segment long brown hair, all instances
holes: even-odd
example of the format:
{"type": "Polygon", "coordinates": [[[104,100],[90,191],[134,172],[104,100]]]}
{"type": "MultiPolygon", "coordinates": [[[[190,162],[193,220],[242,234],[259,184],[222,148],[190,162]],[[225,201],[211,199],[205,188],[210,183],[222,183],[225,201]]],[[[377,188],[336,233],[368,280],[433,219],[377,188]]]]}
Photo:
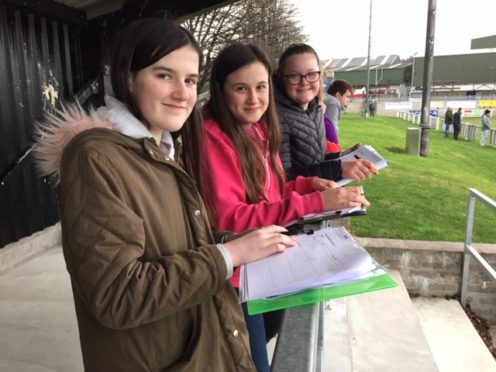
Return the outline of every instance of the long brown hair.
{"type": "Polygon", "coordinates": [[[274,98],[273,87],[271,79],[272,67],[268,57],[257,45],[236,43],[227,47],[220,52],[213,64],[210,80],[210,98],[206,105],[206,117],[210,116],[218,122],[222,131],[226,133],[232,142],[241,164],[243,180],[245,184],[247,199],[252,203],[257,203],[261,200],[267,200],[264,190],[265,181],[267,176],[262,154],[256,141],[247,135],[238,121],[228,108],[224,92],[224,85],[228,75],[242,67],[258,61],[264,65],[268,73],[269,95],[269,102],[268,107],[261,120],[268,128],[268,138],[269,164],[277,176],[279,187],[282,193],[285,182],[284,173],[277,160],[281,139],[281,131],[274,98]]]}
{"type": "MultiPolygon", "coordinates": [[[[112,86],[115,97],[124,103],[132,114],[142,121],[144,125],[148,125],[139,109],[131,92],[129,82],[133,74],[151,65],[170,53],[185,46],[192,46],[198,54],[201,68],[202,58],[202,51],[192,34],[172,21],[162,18],[144,18],[133,22],[122,29],[114,40],[108,53],[111,70],[110,71],[112,86]]],[[[175,138],[181,135],[183,143],[182,159],[186,170],[195,180],[199,180],[200,170],[197,161],[200,157],[202,144],[201,131],[202,120],[198,106],[195,104],[194,108],[181,129],[177,132],[172,134],[175,138]]]]}
{"type": "Polygon", "coordinates": [[[318,66],[320,67],[320,60],[316,51],[310,45],[303,43],[295,43],[297,44],[292,44],[286,48],[279,58],[279,62],[277,70],[277,73],[282,80],[285,67],[289,58],[295,55],[307,54],[313,54],[317,61],[318,66]]]}

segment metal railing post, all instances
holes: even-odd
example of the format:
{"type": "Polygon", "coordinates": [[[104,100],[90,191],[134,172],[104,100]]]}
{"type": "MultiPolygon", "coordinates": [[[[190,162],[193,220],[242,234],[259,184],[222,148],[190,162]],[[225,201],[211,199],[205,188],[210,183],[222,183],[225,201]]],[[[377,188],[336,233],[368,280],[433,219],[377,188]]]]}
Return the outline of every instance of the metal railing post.
{"type": "Polygon", "coordinates": [[[463,261],[463,268],[461,288],[461,303],[464,308],[467,303],[468,280],[469,274],[469,268],[471,257],[473,257],[482,267],[491,278],[492,280],[496,280],[496,272],[484,258],[477,251],[472,245],[474,219],[475,213],[475,203],[477,199],[494,211],[496,211],[496,202],[477,190],[470,187],[469,192],[466,226],[463,261]]]}
{"type": "Polygon", "coordinates": [[[324,354],[324,302],[319,302],[319,317],[318,332],[316,356],[316,366],[315,371],[317,372],[322,371],[323,358],[324,354]]]}
{"type": "Polygon", "coordinates": [[[467,306],[466,305],[467,299],[467,292],[469,272],[470,260],[470,254],[467,248],[469,245],[470,247],[472,243],[473,227],[473,223],[475,211],[475,198],[470,188],[469,193],[467,211],[464,252],[463,263],[463,269],[461,289],[461,302],[463,307],[467,306]]]}
{"type": "Polygon", "coordinates": [[[286,310],[278,337],[271,365],[271,372],[278,372],[295,371],[304,372],[321,372],[323,352],[323,302],[321,302],[286,310]]]}

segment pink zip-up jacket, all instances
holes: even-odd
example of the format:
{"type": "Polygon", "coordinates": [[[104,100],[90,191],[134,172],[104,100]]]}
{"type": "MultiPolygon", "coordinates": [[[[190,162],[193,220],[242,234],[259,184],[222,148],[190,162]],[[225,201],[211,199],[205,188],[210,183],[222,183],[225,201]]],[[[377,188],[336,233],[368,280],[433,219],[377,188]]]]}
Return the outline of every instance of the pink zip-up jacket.
{"type": "MultiPolygon", "coordinates": [[[[208,195],[203,195],[215,209],[217,219],[215,228],[228,231],[239,232],[252,228],[275,224],[283,226],[289,222],[310,213],[318,213],[324,211],[322,198],[319,192],[314,191],[312,185],[313,177],[299,177],[295,180],[286,182],[282,196],[279,189],[279,185],[276,175],[267,158],[267,154],[263,154],[267,175],[264,189],[267,200],[261,200],[255,204],[248,201],[239,158],[232,142],[222,130],[214,119],[210,118],[204,124],[204,168],[203,175],[204,189],[208,191],[208,195]]],[[[267,127],[261,123],[255,123],[247,130],[249,135],[257,137],[262,145],[267,143],[267,127]]],[[[239,287],[239,270],[237,270],[232,279],[233,286],[239,287]]]]}

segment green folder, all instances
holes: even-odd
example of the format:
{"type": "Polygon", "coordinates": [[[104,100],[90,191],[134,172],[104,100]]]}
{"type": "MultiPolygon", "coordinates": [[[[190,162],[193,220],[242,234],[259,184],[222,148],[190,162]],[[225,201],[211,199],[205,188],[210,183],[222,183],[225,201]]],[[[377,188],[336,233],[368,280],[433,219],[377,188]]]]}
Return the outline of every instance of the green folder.
{"type": "Polygon", "coordinates": [[[271,311],[295,307],[322,301],[344,297],[384,289],[396,287],[397,283],[393,279],[390,274],[379,268],[374,275],[370,277],[350,282],[336,284],[315,288],[305,290],[288,294],[266,298],[247,301],[248,314],[252,315],[259,314],[271,311]]]}

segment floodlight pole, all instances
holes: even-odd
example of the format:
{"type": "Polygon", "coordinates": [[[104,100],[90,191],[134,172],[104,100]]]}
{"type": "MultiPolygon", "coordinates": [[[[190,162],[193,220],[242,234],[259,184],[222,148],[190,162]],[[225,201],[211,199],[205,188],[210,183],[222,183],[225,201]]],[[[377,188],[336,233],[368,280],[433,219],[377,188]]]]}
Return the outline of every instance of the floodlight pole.
{"type": "Polygon", "coordinates": [[[414,82],[415,64],[415,56],[419,53],[415,52],[412,56],[412,69],[411,84],[410,95],[411,97],[411,92],[413,91],[414,87],[414,82]]]}
{"type": "Polygon", "coordinates": [[[369,117],[368,113],[369,107],[369,100],[370,78],[370,60],[371,40],[371,36],[372,14],[372,0],[369,0],[370,5],[369,14],[369,27],[368,44],[367,65],[367,78],[366,89],[365,106],[364,115],[367,119],[369,117]]]}
{"type": "Polygon", "coordinates": [[[424,71],[422,93],[421,127],[420,150],[420,155],[427,157],[429,153],[430,115],[429,116],[430,110],[431,90],[432,82],[433,60],[434,48],[435,24],[436,4],[436,0],[429,0],[428,5],[428,16],[427,23],[426,42],[424,60],[424,71]]]}

